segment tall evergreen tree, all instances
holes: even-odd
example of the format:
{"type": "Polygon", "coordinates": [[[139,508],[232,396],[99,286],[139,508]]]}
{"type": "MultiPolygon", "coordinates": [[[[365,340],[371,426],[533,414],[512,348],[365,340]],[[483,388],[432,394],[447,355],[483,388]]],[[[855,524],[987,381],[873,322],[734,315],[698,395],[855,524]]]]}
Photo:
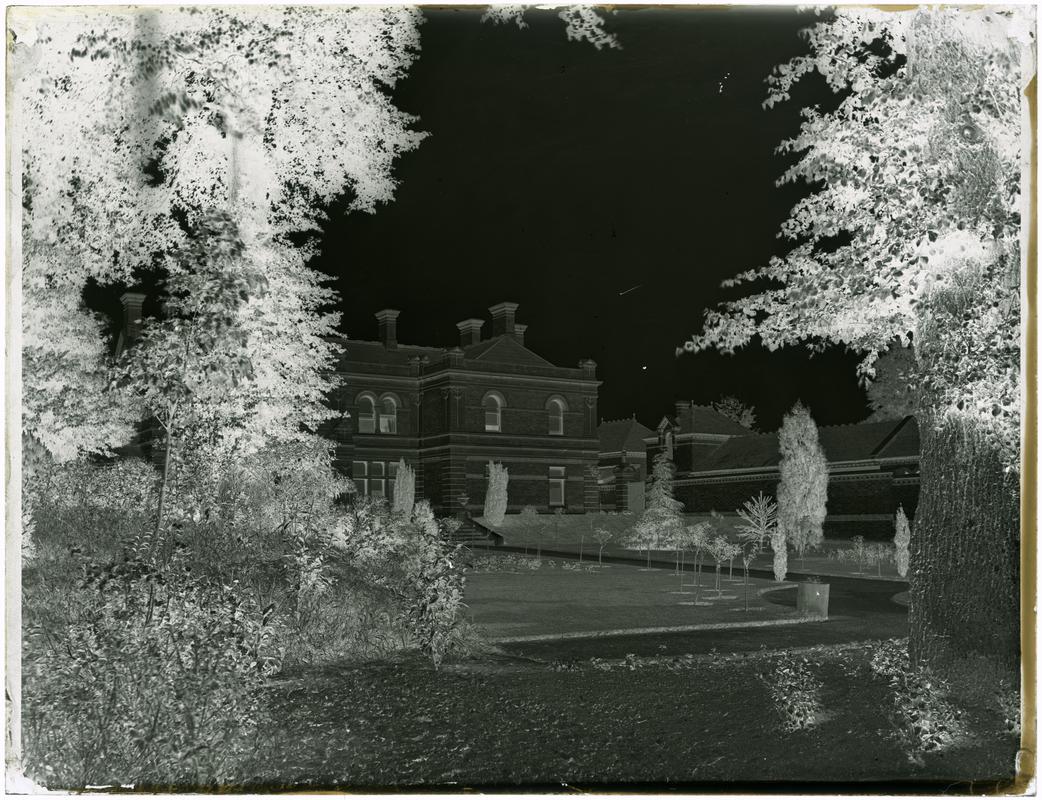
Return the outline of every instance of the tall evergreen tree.
{"type": "Polygon", "coordinates": [[[819,547],[823,540],[823,525],[826,515],[828,476],[827,460],[819,442],[817,428],[807,408],[798,402],[785,417],[777,439],[781,456],[778,495],[778,525],[785,537],[802,559],[807,549],[819,547]]]}
{"type": "Polygon", "coordinates": [[[634,549],[645,550],[650,564],[650,551],[660,543],[672,541],[675,537],[675,532],[683,528],[683,503],[675,499],[673,493],[674,467],[665,450],[661,450],[654,459],[650,486],[647,496],[645,509],[626,541],[625,546],[634,549]]]}

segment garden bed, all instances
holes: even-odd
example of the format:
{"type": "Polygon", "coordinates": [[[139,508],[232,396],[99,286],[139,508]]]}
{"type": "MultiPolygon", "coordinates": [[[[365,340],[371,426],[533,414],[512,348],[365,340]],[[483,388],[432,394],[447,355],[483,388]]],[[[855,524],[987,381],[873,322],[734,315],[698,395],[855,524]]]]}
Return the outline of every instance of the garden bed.
{"type": "Polygon", "coordinates": [[[1012,776],[1017,741],[1003,730],[999,713],[985,706],[968,709],[965,718],[971,735],[945,752],[928,754],[922,764],[911,763],[891,731],[889,687],[867,669],[874,643],[839,648],[815,648],[810,655],[813,670],[823,684],[821,720],[809,730],[786,733],[760,676],[774,655],[683,657],[541,664],[517,661],[474,661],[445,666],[439,672],[418,660],[364,667],[315,669],[293,675],[269,690],[276,723],[254,778],[265,788],[351,788],[509,786],[575,787],[618,786],[631,782],[672,785],[727,783],[729,791],[766,781],[828,781],[846,785],[873,782],[862,791],[879,791],[881,782],[943,781],[948,791],[957,791],[959,781],[1004,779],[1012,776]]]}

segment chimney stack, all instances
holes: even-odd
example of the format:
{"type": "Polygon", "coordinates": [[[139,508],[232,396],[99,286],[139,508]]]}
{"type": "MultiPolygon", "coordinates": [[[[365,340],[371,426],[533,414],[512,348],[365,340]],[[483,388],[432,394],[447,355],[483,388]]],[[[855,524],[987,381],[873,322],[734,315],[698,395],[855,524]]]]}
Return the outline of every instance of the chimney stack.
{"type": "Polygon", "coordinates": [[[515,336],[517,340],[520,344],[524,345],[524,336],[528,326],[527,324],[521,324],[515,323],[515,336]]]}
{"type": "Polygon", "coordinates": [[[501,302],[489,308],[492,318],[492,336],[498,336],[504,334],[515,335],[515,314],[518,304],[510,302],[501,302]]]}
{"type": "Polygon", "coordinates": [[[397,348],[397,340],[396,321],[400,313],[399,310],[387,309],[376,312],[375,316],[378,321],[378,330],[379,338],[386,349],[393,350],[397,348]]]}
{"type": "Polygon", "coordinates": [[[142,325],[142,308],[146,295],[138,292],[125,292],[120,298],[124,311],[124,333],[127,346],[133,344],[140,336],[142,325]]]}
{"type": "Polygon", "coordinates": [[[481,341],[481,329],[483,325],[483,320],[472,318],[459,322],[456,326],[460,333],[460,347],[465,348],[477,344],[481,341]]]}
{"type": "Polygon", "coordinates": [[[676,417],[677,415],[678,419],[685,413],[692,403],[691,401],[675,401],[676,417]]]}

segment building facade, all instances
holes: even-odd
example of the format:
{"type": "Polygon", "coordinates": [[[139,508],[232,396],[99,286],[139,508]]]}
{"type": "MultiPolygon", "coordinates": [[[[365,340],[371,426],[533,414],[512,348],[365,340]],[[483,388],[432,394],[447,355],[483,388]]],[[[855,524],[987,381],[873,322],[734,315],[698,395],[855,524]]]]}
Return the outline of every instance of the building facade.
{"type": "Polygon", "coordinates": [[[467,510],[476,517],[483,510],[488,462],[500,462],[509,469],[508,512],[530,504],[545,512],[560,508],[571,514],[596,509],[598,444],[596,428],[598,385],[595,362],[583,359],[574,369],[554,365],[525,346],[526,326],[515,322],[517,304],[506,302],[491,306],[491,336],[481,336],[486,321],[474,318],[458,322],[459,345],[450,349],[402,344],[397,340],[398,311],[388,309],[377,313],[378,338],[374,341],[341,339],[344,352],[337,369],[343,381],[334,402],[343,415],[330,434],[336,443],[336,464],[353,479],[361,495],[392,498],[397,464],[401,458],[416,470],[416,496],[427,498],[442,515],[467,510]]]}
{"type": "MultiPolygon", "coordinates": [[[[900,505],[911,520],[915,515],[919,490],[919,431],[913,416],[900,419],[819,428],[819,439],[828,461],[829,479],[825,535],[845,539],[859,534],[868,539],[887,539],[893,536],[894,515],[900,505]]],[[[731,431],[708,415],[713,409],[679,403],[675,419],[664,418],[655,435],[646,439],[648,465],[663,448],[672,449],[676,473],[674,492],[689,513],[731,513],[760,492],[777,497],[780,456],[777,433],[755,434],[735,424],[731,431]]]]}
{"type": "Polygon", "coordinates": [[[633,418],[603,421],[598,427],[598,435],[600,450],[598,465],[599,509],[606,511],[630,511],[638,513],[644,510],[645,484],[647,476],[645,439],[654,436],[654,432],[633,418]]]}

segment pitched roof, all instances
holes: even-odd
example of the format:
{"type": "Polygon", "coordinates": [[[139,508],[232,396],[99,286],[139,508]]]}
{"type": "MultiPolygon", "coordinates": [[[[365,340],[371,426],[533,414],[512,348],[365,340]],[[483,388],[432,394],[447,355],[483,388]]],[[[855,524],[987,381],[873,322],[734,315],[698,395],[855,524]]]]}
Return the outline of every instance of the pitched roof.
{"type": "Polygon", "coordinates": [[[692,404],[683,409],[677,416],[677,423],[680,428],[680,433],[694,433],[736,435],[749,435],[749,430],[730,419],[709,406],[696,405],[692,404]]]}
{"type": "Polygon", "coordinates": [[[446,352],[445,348],[410,345],[398,343],[397,348],[389,350],[380,342],[357,340],[345,338],[336,341],[344,347],[344,353],[340,360],[359,363],[388,364],[407,366],[411,358],[425,356],[432,358],[442,355],[446,352]]]}
{"type": "Polygon", "coordinates": [[[649,429],[634,418],[601,422],[597,430],[600,445],[600,453],[617,452],[622,450],[633,451],[642,451],[646,448],[643,439],[650,436],[654,436],[654,432],[649,429]]]}
{"type": "MultiPolygon", "coordinates": [[[[819,429],[819,440],[830,463],[889,458],[916,458],[919,454],[919,437],[917,424],[913,416],[901,419],[833,426],[824,426],[819,429]]],[[[777,432],[768,434],[750,435],[734,437],[706,455],[691,467],[697,472],[777,466],[780,461],[777,432]]]]}
{"type": "Polygon", "coordinates": [[[527,348],[519,342],[513,335],[503,334],[483,341],[465,348],[463,352],[466,359],[496,363],[525,364],[540,366],[553,367],[553,364],[527,348]]]}

